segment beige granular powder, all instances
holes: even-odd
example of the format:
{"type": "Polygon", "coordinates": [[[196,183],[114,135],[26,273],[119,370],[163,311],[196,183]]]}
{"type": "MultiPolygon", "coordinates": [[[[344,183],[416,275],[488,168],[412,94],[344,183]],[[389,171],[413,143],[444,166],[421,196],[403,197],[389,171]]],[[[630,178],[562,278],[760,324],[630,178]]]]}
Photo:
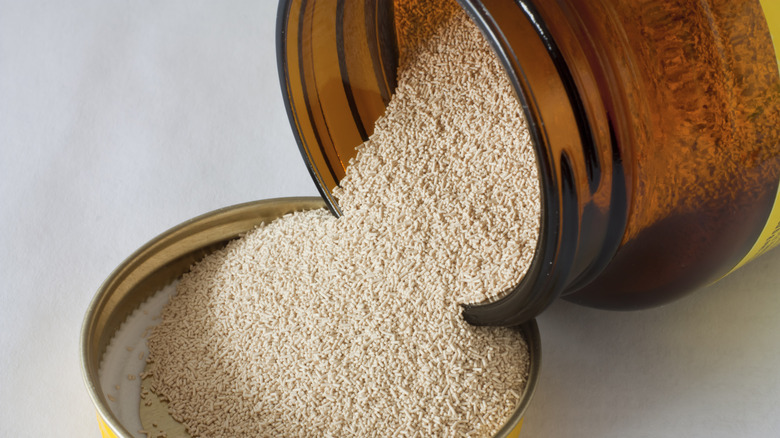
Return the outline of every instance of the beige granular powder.
{"type": "Polygon", "coordinates": [[[295,213],[258,228],[194,265],[163,312],[163,320],[149,336],[150,360],[154,362],[153,391],[170,401],[169,411],[196,437],[346,436],[492,436],[517,406],[527,378],[528,352],[518,330],[470,326],[460,318],[460,303],[493,299],[518,281],[533,257],[538,232],[539,196],[535,160],[520,108],[496,58],[481,34],[452,0],[443,5],[437,2],[399,3],[396,9],[402,51],[397,91],[371,139],[362,146],[337,194],[344,215],[338,220],[324,210],[295,213]]]}

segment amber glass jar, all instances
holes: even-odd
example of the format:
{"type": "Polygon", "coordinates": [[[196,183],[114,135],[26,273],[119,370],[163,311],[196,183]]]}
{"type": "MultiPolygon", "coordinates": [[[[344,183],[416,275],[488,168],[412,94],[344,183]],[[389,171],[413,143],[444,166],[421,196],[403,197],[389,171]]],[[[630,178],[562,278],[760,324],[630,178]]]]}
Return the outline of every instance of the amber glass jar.
{"type": "MultiPolygon", "coordinates": [[[[743,261],[774,246],[780,238],[780,206],[775,206],[780,178],[780,77],[771,31],[780,30],[780,9],[772,0],[458,0],[494,48],[516,90],[533,132],[542,190],[541,236],[532,266],[521,283],[498,302],[467,306],[463,315],[472,323],[511,325],[533,318],[558,297],[587,305],[615,309],[638,309],[662,304],[724,276],[743,261]]],[[[374,121],[382,114],[395,86],[397,52],[391,1],[315,0],[282,0],[278,18],[278,51],[280,76],[290,118],[302,152],[320,192],[335,214],[340,210],[330,191],[337,185],[357,147],[372,133],[374,121]]]]}

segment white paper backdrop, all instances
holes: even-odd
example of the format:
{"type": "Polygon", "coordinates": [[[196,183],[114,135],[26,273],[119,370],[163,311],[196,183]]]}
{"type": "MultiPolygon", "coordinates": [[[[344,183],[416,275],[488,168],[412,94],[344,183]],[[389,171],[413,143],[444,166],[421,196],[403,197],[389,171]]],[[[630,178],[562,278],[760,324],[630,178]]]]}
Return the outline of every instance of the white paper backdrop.
{"type": "MultiPolygon", "coordinates": [[[[256,199],[317,193],[301,160],[285,114],[277,77],[274,45],[276,4],[272,1],[128,0],[0,0],[0,280],[0,437],[43,436],[99,437],[94,411],[82,382],[78,354],[79,329],[85,309],[101,281],[126,257],[153,236],[189,218],[220,207],[256,199]]],[[[609,313],[558,302],[539,318],[543,341],[543,371],[536,398],[527,414],[523,437],[780,437],[780,251],[775,250],[723,281],[684,300],[659,309],[634,313],[609,313]]]]}

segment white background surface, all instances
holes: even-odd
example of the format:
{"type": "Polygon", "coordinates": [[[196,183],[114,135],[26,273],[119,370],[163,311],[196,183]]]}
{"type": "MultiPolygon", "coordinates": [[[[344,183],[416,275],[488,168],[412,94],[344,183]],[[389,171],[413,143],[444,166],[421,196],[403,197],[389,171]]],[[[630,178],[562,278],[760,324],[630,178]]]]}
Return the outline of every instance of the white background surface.
{"type": "MultiPolygon", "coordinates": [[[[189,218],[220,207],[255,199],[317,194],[300,157],[285,114],[277,77],[274,40],[276,4],[272,1],[76,0],[70,1],[0,0],[0,309],[0,437],[44,436],[99,437],[94,411],[82,382],[78,354],[79,327],[89,302],[102,280],[126,257],[155,235],[189,218]]],[[[777,249],[714,286],[666,307],[635,313],[610,313],[559,302],[538,318],[543,340],[543,371],[534,402],[527,414],[523,437],[778,437],[780,431],[780,254],[777,249]]]]}

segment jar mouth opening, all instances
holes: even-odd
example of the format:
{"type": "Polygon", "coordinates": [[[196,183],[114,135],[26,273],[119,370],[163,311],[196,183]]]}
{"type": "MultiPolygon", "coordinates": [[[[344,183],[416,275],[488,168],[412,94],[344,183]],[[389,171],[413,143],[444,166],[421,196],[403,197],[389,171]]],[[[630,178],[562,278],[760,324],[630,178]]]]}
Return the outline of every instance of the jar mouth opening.
{"type": "Polygon", "coordinates": [[[593,192],[599,184],[598,160],[586,113],[573,77],[561,52],[539,13],[529,0],[511,0],[486,3],[478,0],[457,0],[482,32],[502,64],[523,110],[535,151],[539,177],[541,206],[539,236],[532,263],[517,285],[492,302],[464,305],[464,317],[468,322],[478,325],[515,325],[531,319],[538,315],[561,295],[566,285],[564,280],[573,262],[576,249],[579,209],[577,191],[578,177],[573,155],[582,154],[587,165],[584,176],[593,192]]]}
{"type": "MultiPolygon", "coordinates": [[[[373,133],[373,123],[382,115],[395,88],[398,53],[397,41],[394,31],[392,2],[357,2],[344,7],[345,2],[321,2],[314,8],[303,8],[298,1],[280,2],[277,47],[279,72],[286,106],[301,153],[320,193],[331,211],[338,217],[341,213],[333,191],[345,174],[346,168],[355,151],[373,133]],[[365,21],[360,32],[350,34],[343,31],[356,16],[365,21]],[[311,42],[331,40],[331,46],[311,42]],[[318,24],[333,22],[333,16],[337,17],[330,27],[318,24]],[[362,53],[358,59],[351,52],[362,53]]],[[[535,151],[540,189],[540,231],[531,265],[518,284],[494,301],[464,305],[464,318],[473,324],[513,325],[532,319],[560,295],[563,285],[550,280],[552,271],[566,271],[574,254],[561,254],[564,227],[577,230],[576,174],[565,148],[582,148],[581,127],[588,127],[581,106],[577,109],[577,90],[560,53],[538,14],[528,1],[500,0],[487,3],[475,0],[457,0],[460,5],[482,32],[502,64],[523,110],[535,151]],[[572,209],[576,212],[573,216],[562,213],[572,209]],[[535,89],[544,89],[544,93],[534,94],[535,89]]]]}
{"type": "MultiPolygon", "coordinates": [[[[510,316],[506,311],[510,306],[505,302],[515,300],[521,296],[529,296],[533,277],[538,277],[544,263],[543,252],[550,228],[548,213],[548,205],[553,196],[544,180],[549,177],[549,169],[545,168],[542,161],[544,142],[544,124],[535,108],[538,106],[517,52],[514,50],[491,13],[481,1],[467,0],[456,0],[478,27],[502,65],[505,73],[511,84],[516,98],[519,102],[530,134],[536,159],[538,180],[540,191],[539,232],[532,261],[516,285],[498,294],[489,302],[464,303],[464,318],[472,324],[481,325],[486,324],[493,325],[485,319],[500,319],[516,317],[518,309],[514,309],[510,316]]],[[[535,314],[526,319],[534,318],[535,314]]]]}

